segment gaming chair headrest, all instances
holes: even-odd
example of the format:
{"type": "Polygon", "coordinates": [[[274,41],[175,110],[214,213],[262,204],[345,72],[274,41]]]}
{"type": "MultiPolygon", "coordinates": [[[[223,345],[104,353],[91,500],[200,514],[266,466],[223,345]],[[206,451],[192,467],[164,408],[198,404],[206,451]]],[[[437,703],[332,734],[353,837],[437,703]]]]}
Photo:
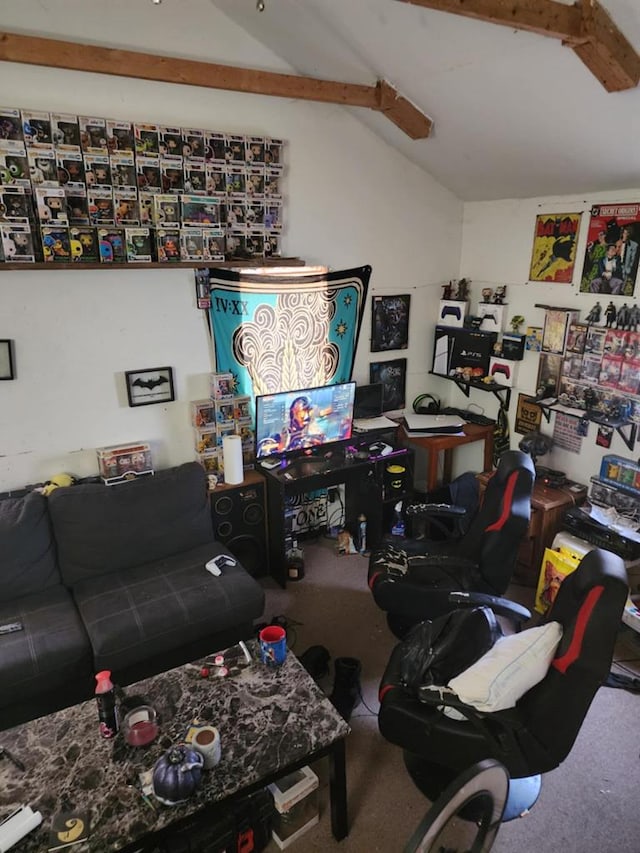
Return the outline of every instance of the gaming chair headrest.
{"type": "Polygon", "coordinates": [[[433,395],[427,393],[419,395],[415,398],[412,405],[413,411],[417,414],[437,414],[440,410],[441,403],[439,399],[433,395]]]}

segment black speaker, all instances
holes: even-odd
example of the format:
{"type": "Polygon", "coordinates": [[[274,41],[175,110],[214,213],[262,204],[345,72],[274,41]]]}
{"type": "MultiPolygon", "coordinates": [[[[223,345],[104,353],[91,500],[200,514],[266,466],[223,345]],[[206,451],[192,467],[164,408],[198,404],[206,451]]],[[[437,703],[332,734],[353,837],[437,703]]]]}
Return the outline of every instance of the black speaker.
{"type": "Polygon", "coordinates": [[[266,530],[265,499],[265,481],[257,474],[249,472],[244,483],[236,486],[225,485],[211,492],[211,507],[215,538],[225,545],[253,577],[261,577],[269,574],[268,545],[266,530]]]}

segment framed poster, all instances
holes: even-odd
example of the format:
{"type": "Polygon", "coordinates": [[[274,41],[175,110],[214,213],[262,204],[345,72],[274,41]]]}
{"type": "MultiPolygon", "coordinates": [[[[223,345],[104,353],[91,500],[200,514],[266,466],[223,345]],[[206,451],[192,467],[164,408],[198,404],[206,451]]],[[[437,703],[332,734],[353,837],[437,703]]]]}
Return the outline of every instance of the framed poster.
{"type": "Polygon", "coordinates": [[[15,378],[15,371],[13,358],[12,343],[12,339],[2,339],[0,342],[0,380],[11,380],[15,378]]]}
{"type": "Polygon", "coordinates": [[[126,383],[129,406],[134,407],[169,402],[175,399],[174,393],[173,372],[171,367],[161,367],[159,368],[135,370],[125,372],[126,383]]]}
{"type": "Polygon", "coordinates": [[[405,408],[405,395],[407,359],[398,359],[389,361],[370,363],[370,383],[381,383],[383,387],[383,411],[388,411],[405,408]]]}
{"type": "Polygon", "coordinates": [[[634,295],[638,270],[640,234],[640,203],[601,205],[592,207],[590,217],[580,288],[580,292],[609,294],[630,297],[634,295]]]}
{"type": "Polygon", "coordinates": [[[530,281],[541,281],[559,283],[571,283],[574,271],[578,234],[582,213],[563,213],[561,214],[541,214],[536,217],[536,221],[529,278],[530,281]]]}
{"type": "Polygon", "coordinates": [[[539,431],[541,423],[542,411],[533,398],[525,394],[520,393],[518,397],[514,428],[515,433],[523,435],[533,431],[539,431]]]}
{"type": "Polygon", "coordinates": [[[410,301],[410,295],[401,295],[399,296],[373,296],[372,303],[371,351],[375,352],[402,349],[406,349],[408,345],[408,336],[410,301]]]}

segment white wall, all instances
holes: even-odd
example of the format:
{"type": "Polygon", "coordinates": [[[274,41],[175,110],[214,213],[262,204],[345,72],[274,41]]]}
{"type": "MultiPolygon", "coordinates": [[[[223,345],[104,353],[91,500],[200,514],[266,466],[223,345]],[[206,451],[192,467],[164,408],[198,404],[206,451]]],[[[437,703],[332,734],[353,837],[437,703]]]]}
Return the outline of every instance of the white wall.
{"type": "MultiPolygon", "coordinates": [[[[579,309],[583,320],[598,297],[578,292],[586,244],[590,207],[598,203],[639,201],[640,189],[626,191],[596,194],[585,197],[554,197],[465,204],[461,274],[471,278],[475,309],[482,286],[507,285],[507,321],[516,314],[523,314],[528,325],[543,326],[545,310],[534,307],[536,303],[579,309]],[[528,281],[536,215],[546,213],[581,212],[583,216],[580,229],[573,284],[534,283],[528,281]]],[[[635,458],[638,451],[629,451],[619,435],[614,434],[610,451],[596,446],[597,425],[591,424],[579,454],[556,448],[540,460],[540,464],[566,471],[569,477],[587,484],[590,476],[598,473],[602,454],[616,453],[624,457],[635,458]]],[[[513,431],[518,392],[534,393],[539,357],[536,353],[526,352],[518,374],[517,388],[513,389],[510,412],[512,446],[516,447],[522,436],[513,431]]],[[[492,395],[478,391],[471,391],[471,398],[474,402],[487,407],[489,414],[495,415],[498,405],[492,395]]],[[[542,420],[542,431],[552,435],[554,414],[549,424],[542,420]]],[[[458,465],[464,467],[469,460],[463,453],[458,453],[458,465]]],[[[613,302],[633,301],[622,297],[613,297],[613,302]]],[[[455,389],[455,399],[461,402],[465,398],[455,389]]]]}
{"type": "MultiPolygon", "coordinates": [[[[0,62],[0,101],[3,105],[274,136],[287,139],[283,252],[337,269],[370,264],[374,271],[352,378],[368,382],[368,362],[380,359],[369,352],[370,295],[408,292],[413,295],[409,350],[387,354],[390,358],[408,356],[407,400],[428,388],[434,318],[441,283],[456,276],[461,247],[462,204],[339,107],[0,62]]],[[[2,271],[0,266],[0,337],[15,340],[17,381],[0,383],[0,491],[39,481],[65,470],[83,476],[97,473],[95,447],[133,440],[152,441],[157,468],[194,458],[193,437],[189,420],[189,401],[207,395],[207,373],[215,368],[204,318],[196,307],[192,272],[186,270],[2,271]],[[127,407],[123,371],[165,365],[174,367],[177,402],[134,409],[127,407]]],[[[104,44],[278,71],[287,67],[203,0],[183,0],[155,6],[148,0],[110,0],[108,6],[96,0],[3,0],[0,10],[0,29],[104,44]]]]}

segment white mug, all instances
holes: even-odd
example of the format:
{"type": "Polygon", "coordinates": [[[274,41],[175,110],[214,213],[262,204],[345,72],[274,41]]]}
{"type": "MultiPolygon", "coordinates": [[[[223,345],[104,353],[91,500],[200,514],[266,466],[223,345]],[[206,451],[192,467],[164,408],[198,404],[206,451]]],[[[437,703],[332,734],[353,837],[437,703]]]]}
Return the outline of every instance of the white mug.
{"type": "Polygon", "coordinates": [[[193,735],[191,743],[193,748],[204,757],[204,769],[210,769],[216,766],[221,760],[221,744],[219,732],[217,728],[210,726],[204,726],[198,728],[193,735]]]}

